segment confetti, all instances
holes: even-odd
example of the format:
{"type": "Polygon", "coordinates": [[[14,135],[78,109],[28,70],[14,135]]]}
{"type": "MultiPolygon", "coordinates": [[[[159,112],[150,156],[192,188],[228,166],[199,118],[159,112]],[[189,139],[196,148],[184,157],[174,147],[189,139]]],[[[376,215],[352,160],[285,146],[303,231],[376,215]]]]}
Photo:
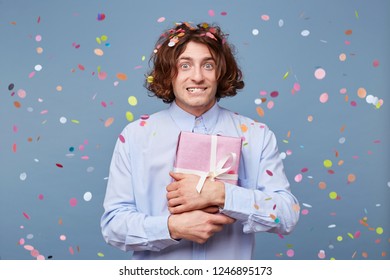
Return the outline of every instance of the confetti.
{"type": "Polygon", "coordinates": [[[320,80],[324,79],[326,75],[326,71],[322,68],[319,68],[315,70],[314,75],[316,79],[320,80]]]}
{"type": "Polygon", "coordinates": [[[98,13],[97,18],[98,21],[103,21],[106,17],[107,16],[103,13],[98,13]]]}
{"type": "Polygon", "coordinates": [[[130,96],[128,99],[128,103],[132,106],[136,106],[138,102],[137,98],[134,96],[130,96]]]}
{"type": "Polygon", "coordinates": [[[321,103],[326,103],[327,102],[329,97],[327,93],[323,93],[321,94],[319,99],[321,103]]]}
{"type": "Polygon", "coordinates": [[[117,75],[116,75],[118,79],[123,81],[126,80],[127,80],[127,75],[124,73],[117,73],[117,75]]]}
{"type": "Polygon", "coordinates": [[[69,203],[71,207],[75,207],[76,206],[78,202],[76,198],[71,198],[69,201],[69,203]]]}

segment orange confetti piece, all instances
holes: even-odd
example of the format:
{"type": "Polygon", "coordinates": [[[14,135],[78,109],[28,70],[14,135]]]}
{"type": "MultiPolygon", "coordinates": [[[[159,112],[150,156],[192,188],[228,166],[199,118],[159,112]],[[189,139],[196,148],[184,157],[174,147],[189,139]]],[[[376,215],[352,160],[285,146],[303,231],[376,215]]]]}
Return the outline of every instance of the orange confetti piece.
{"type": "Polygon", "coordinates": [[[20,108],[21,107],[21,103],[19,101],[15,101],[14,104],[14,105],[16,108],[20,108]]]}
{"type": "Polygon", "coordinates": [[[124,73],[117,73],[117,75],[116,75],[119,80],[127,80],[127,75],[124,73]]]}
{"type": "Polygon", "coordinates": [[[115,118],[111,117],[106,120],[104,125],[106,126],[104,127],[108,127],[111,126],[114,121],[114,119],[115,118]]]}
{"type": "Polygon", "coordinates": [[[348,183],[351,183],[355,181],[356,180],[356,176],[353,174],[349,174],[348,177],[348,183]]]}
{"type": "Polygon", "coordinates": [[[258,114],[260,117],[264,117],[264,111],[261,107],[257,107],[256,110],[258,114]]]}
{"type": "Polygon", "coordinates": [[[16,153],[17,149],[17,145],[15,142],[12,147],[13,152],[16,153]]]}
{"type": "Polygon", "coordinates": [[[241,124],[241,129],[243,133],[244,131],[244,133],[248,131],[248,129],[247,125],[243,124],[241,124]]]}
{"type": "Polygon", "coordinates": [[[345,31],[345,35],[352,35],[352,31],[353,30],[349,29],[345,31]]]}
{"type": "Polygon", "coordinates": [[[322,189],[326,189],[326,183],[324,182],[320,182],[318,185],[319,188],[322,189]]]}

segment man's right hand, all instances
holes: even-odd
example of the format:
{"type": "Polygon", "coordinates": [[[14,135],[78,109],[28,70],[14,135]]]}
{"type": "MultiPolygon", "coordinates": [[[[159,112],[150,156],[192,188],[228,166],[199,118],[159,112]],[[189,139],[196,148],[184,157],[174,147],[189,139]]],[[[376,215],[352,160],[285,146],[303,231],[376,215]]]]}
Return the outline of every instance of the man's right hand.
{"type": "Polygon", "coordinates": [[[195,210],[193,211],[187,212],[179,214],[171,215],[168,220],[168,226],[170,234],[173,239],[185,239],[196,242],[201,244],[205,243],[208,239],[216,233],[222,230],[224,225],[235,223],[235,219],[229,217],[225,215],[219,213],[215,214],[200,210],[195,210]]]}

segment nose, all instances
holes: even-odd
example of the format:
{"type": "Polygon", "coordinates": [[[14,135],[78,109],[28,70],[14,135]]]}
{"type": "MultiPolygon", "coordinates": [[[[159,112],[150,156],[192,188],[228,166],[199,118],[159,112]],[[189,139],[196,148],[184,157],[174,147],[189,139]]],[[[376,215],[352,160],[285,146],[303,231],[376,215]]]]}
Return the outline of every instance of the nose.
{"type": "Polygon", "coordinates": [[[191,77],[192,80],[196,83],[200,83],[204,81],[204,77],[202,69],[200,66],[198,67],[199,66],[195,67],[194,66],[193,71],[191,77]]]}

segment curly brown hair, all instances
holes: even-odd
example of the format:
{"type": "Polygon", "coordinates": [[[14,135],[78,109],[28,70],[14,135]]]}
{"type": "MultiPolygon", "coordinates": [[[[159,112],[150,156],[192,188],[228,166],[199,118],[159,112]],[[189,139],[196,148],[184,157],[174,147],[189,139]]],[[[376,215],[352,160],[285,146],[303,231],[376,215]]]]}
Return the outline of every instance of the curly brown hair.
{"type": "Polygon", "coordinates": [[[216,95],[217,99],[236,95],[238,90],[242,89],[244,85],[242,78],[242,73],[236,61],[233,53],[234,47],[227,42],[227,34],[224,34],[219,26],[206,23],[201,23],[194,26],[189,23],[186,22],[182,23],[176,23],[175,27],[167,30],[160,36],[156,44],[156,47],[149,61],[153,64],[153,68],[148,72],[145,86],[152,95],[161,99],[166,103],[172,103],[175,98],[172,85],[172,81],[176,76],[178,70],[176,66],[177,60],[184,51],[186,46],[190,41],[204,44],[208,47],[213,58],[216,62],[218,87],[216,95]]]}

